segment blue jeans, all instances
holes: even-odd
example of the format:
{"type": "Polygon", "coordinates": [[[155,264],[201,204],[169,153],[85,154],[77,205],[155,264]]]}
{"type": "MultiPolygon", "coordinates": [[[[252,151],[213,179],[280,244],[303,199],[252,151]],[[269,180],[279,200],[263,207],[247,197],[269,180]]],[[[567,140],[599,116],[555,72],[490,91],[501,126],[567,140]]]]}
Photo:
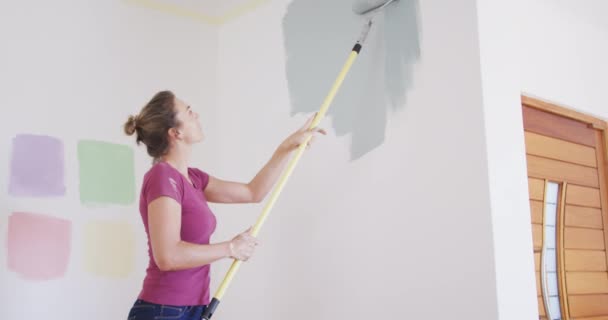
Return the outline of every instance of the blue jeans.
{"type": "Polygon", "coordinates": [[[163,305],[151,303],[138,299],[135,302],[128,315],[128,320],[160,320],[164,319],[179,320],[200,320],[204,311],[206,306],[175,306],[163,305]]]}

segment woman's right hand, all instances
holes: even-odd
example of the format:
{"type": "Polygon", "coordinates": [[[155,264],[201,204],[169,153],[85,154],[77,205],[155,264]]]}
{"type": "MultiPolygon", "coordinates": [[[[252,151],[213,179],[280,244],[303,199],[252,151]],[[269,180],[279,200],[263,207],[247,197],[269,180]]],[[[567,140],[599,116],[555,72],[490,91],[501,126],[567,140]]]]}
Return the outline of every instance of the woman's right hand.
{"type": "Polygon", "coordinates": [[[251,235],[251,227],[249,229],[233,238],[229,243],[230,253],[231,258],[243,261],[247,261],[253,254],[256,246],[259,244],[256,238],[251,235]]]}

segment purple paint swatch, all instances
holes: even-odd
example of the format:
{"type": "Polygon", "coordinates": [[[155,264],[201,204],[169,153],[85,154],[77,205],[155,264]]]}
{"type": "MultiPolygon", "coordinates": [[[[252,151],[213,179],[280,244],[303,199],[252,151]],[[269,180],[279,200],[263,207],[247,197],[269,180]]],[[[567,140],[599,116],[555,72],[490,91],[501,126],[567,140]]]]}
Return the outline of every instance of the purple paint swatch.
{"type": "Polygon", "coordinates": [[[61,196],[65,195],[66,189],[64,179],[64,149],[63,144],[59,139],[47,136],[23,134],[13,138],[11,163],[10,164],[10,176],[8,192],[13,196],[32,196],[36,197],[53,196],[61,196]]]}

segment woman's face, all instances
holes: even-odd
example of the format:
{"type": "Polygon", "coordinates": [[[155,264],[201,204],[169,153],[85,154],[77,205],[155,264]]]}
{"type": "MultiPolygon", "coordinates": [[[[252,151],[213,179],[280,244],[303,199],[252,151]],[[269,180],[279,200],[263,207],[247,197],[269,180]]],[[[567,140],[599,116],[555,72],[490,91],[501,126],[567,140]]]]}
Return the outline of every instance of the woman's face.
{"type": "Polygon", "coordinates": [[[190,106],[183,101],[178,98],[175,98],[175,107],[177,112],[176,117],[179,124],[177,129],[179,132],[179,137],[184,141],[190,144],[196,143],[202,141],[204,137],[199,119],[198,113],[193,110],[190,106]]]}

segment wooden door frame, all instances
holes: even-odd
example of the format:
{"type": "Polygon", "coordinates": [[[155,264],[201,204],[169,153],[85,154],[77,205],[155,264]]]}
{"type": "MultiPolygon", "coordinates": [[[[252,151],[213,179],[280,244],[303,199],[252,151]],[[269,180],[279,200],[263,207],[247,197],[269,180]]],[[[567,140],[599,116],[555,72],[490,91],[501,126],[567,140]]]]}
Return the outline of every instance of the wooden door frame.
{"type": "Polygon", "coordinates": [[[523,105],[568,118],[583,122],[589,125],[591,127],[603,131],[604,135],[604,140],[606,140],[606,129],[608,129],[608,122],[602,120],[594,117],[574,110],[565,106],[552,103],[536,98],[530,97],[525,95],[521,95],[522,105],[523,105]]]}
{"type": "Polygon", "coordinates": [[[526,106],[553,114],[585,123],[591,128],[598,130],[596,137],[599,142],[597,146],[603,156],[603,166],[600,164],[601,158],[598,154],[598,174],[600,178],[600,186],[603,191],[600,194],[603,216],[604,237],[607,263],[608,265],[608,122],[602,120],[594,117],[571,109],[566,106],[562,106],[525,95],[521,95],[522,106],[526,106]]]}

